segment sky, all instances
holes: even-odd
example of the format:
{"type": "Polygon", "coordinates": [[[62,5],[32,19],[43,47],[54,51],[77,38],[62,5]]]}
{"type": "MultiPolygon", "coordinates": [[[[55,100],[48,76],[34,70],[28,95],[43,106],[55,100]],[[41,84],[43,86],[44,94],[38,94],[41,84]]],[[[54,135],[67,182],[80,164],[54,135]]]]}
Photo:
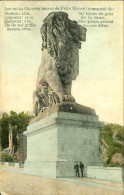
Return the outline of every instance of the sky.
{"type": "MultiPolygon", "coordinates": [[[[99,117],[100,120],[105,122],[123,124],[123,48],[122,42],[123,37],[122,2],[84,2],[80,2],[50,2],[46,6],[46,2],[29,2],[18,2],[2,2],[2,10],[6,7],[26,7],[24,6],[33,7],[43,7],[47,8],[59,6],[58,7],[63,6],[67,8],[75,6],[79,7],[112,7],[114,15],[113,16],[114,23],[109,28],[87,27],[86,42],[82,42],[82,47],[79,53],[79,74],[73,83],[72,90],[72,94],[78,103],[95,109],[96,113],[99,117]]],[[[40,29],[44,18],[51,12],[48,10],[43,10],[41,11],[32,11],[30,12],[34,18],[33,21],[37,26],[31,31],[15,32],[17,31],[7,31],[4,25],[4,17],[2,12],[2,22],[1,59],[1,87],[0,85],[1,93],[0,108],[2,112],[9,112],[13,110],[17,112],[26,111],[33,111],[33,101],[32,94],[36,87],[36,81],[38,69],[42,60],[41,53],[41,40],[40,29]]],[[[71,20],[76,20],[80,19],[79,11],[66,10],[71,20]]],[[[80,21],[79,25],[83,25],[80,21]]]]}

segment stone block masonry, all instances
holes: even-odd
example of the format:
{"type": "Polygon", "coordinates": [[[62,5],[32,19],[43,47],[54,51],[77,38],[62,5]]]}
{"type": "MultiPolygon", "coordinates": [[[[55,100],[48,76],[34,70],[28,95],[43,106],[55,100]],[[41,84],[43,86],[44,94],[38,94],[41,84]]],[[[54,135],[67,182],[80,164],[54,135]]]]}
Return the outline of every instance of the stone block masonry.
{"type": "Polygon", "coordinates": [[[99,147],[99,132],[100,128],[103,124],[98,120],[98,115],[90,115],[74,113],[64,112],[56,112],[52,114],[30,124],[27,129],[24,133],[27,137],[27,158],[25,162],[24,171],[26,173],[43,176],[44,177],[54,178],[61,177],[75,177],[74,167],[75,162],[83,162],[86,166],[89,165],[91,166],[98,165],[98,166],[103,165],[102,161],[100,160],[99,147]]]}

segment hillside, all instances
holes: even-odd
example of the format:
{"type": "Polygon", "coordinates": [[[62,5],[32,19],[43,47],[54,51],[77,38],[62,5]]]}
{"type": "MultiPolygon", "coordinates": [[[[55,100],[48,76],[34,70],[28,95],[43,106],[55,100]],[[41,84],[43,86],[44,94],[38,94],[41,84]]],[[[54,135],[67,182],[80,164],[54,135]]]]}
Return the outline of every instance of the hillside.
{"type": "Polygon", "coordinates": [[[124,127],[120,126],[122,125],[114,124],[107,124],[101,129],[100,134],[100,141],[101,157],[104,162],[105,162],[106,166],[123,166],[124,164],[124,127]]]}

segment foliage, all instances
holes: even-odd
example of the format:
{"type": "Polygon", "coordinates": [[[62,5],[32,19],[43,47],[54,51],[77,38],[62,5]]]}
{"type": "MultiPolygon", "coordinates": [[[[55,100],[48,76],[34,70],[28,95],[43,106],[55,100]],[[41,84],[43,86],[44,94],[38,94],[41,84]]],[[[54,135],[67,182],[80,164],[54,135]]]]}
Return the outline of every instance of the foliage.
{"type": "Polygon", "coordinates": [[[124,140],[124,128],[119,128],[121,129],[117,132],[116,137],[120,140],[124,140]]]}
{"type": "Polygon", "coordinates": [[[101,130],[100,133],[101,139],[103,139],[107,144],[107,145],[103,144],[104,148],[106,152],[107,153],[103,155],[108,157],[108,161],[107,159],[106,164],[108,166],[122,166],[118,163],[114,163],[112,160],[112,158],[113,154],[118,153],[120,153],[124,155],[124,150],[123,145],[119,144],[117,141],[118,139],[124,141],[123,128],[121,125],[115,124],[109,124],[105,125],[101,130]],[[108,145],[108,147],[106,146],[108,145]]]}
{"type": "Polygon", "coordinates": [[[3,115],[1,121],[1,145],[3,149],[8,147],[9,141],[8,139],[9,135],[9,115],[7,113],[3,113],[3,115]]]}
{"type": "Polygon", "coordinates": [[[11,110],[10,114],[4,113],[3,114],[1,121],[1,141],[2,149],[4,149],[8,147],[9,145],[9,135],[10,125],[12,129],[12,135],[13,135],[12,139],[13,139],[14,152],[16,152],[18,147],[18,134],[21,133],[26,130],[27,126],[28,125],[30,120],[32,117],[27,113],[22,112],[18,114],[16,112],[12,111],[11,110]]]}
{"type": "Polygon", "coordinates": [[[108,159],[105,165],[105,167],[120,167],[121,166],[117,161],[116,163],[114,162],[109,158],[109,161],[108,159]]]}
{"type": "Polygon", "coordinates": [[[7,152],[2,152],[1,155],[1,161],[8,162],[17,162],[17,160],[15,156],[11,155],[7,152]]]}

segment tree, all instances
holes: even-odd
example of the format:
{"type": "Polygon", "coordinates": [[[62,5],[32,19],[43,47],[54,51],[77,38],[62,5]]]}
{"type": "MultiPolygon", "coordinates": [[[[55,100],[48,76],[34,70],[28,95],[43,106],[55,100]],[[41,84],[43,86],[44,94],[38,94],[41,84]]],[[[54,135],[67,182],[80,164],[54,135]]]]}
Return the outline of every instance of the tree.
{"type": "Polygon", "coordinates": [[[9,115],[7,113],[3,113],[1,121],[1,143],[2,149],[7,148],[9,144],[9,138],[8,140],[9,134],[9,115]]]}
{"type": "Polygon", "coordinates": [[[1,121],[1,139],[2,139],[1,141],[2,149],[4,149],[8,147],[9,143],[9,127],[11,124],[13,139],[14,152],[16,152],[18,148],[18,137],[19,133],[23,133],[26,129],[32,116],[29,115],[28,112],[24,113],[25,112],[22,112],[18,114],[16,112],[12,111],[11,111],[9,115],[7,113],[3,113],[3,115],[1,121]]]}

